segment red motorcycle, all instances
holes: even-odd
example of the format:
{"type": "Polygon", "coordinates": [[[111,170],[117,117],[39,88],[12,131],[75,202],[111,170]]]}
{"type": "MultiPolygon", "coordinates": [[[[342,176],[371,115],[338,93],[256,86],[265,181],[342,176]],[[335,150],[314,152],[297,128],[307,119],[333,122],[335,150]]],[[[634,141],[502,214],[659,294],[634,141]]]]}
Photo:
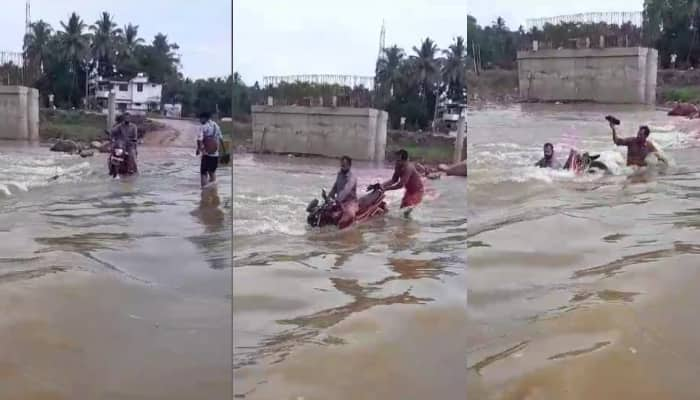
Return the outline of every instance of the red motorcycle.
{"type": "Polygon", "coordinates": [[[109,174],[114,178],[118,176],[130,176],[135,174],[138,172],[135,160],[133,159],[133,155],[129,152],[127,147],[123,141],[113,141],[112,144],[110,154],[108,161],[109,174]]]}
{"type": "MultiPolygon", "coordinates": [[[[330,199],[324,190],[322,190],[323,203],[321,204],[318,199],[314,199],[307,207],[307,223],[313,227],[321,227],[329,225],[337,226],[341,216],[341,206],[334,200],[330,199]]],[[[369,193],[359,198],[359,208],[356,214],[354,223],[361,222],[373,217],[385,214],[388,210],[384,200],[385,196],[380,184],[373,184],[366,189],[369,193]]]]}

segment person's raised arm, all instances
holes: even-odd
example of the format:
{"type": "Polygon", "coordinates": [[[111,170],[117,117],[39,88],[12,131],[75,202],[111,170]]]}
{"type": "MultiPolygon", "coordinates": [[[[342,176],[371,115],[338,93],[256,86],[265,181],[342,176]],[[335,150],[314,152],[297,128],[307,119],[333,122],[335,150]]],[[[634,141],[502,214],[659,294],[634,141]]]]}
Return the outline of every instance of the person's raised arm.
{"type": "Polygon", "coordinates": [[[619,138],[617,135],[616,128],[615,130],[615,126],[611,121],[610,126],[612,131],[612,135],[613,141],[617,146],[624,146],[629,144],[630,140],[629,138],[619,138]]]}

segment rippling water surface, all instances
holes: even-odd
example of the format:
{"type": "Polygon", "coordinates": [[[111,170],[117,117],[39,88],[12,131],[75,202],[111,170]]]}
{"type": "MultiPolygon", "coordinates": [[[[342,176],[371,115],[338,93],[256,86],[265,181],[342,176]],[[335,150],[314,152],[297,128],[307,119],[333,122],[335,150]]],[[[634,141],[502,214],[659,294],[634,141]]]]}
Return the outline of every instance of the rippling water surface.
{"type": "MultiPolygon", "coordinates": [[[[281,398],[330,399],[413,398],[463,399],[465,388],[464,376],[466,224],[466,183],[463,178],[447,178],[428,182],[426,200],[407,220],[397,212],[401,192],[392,192],[389,196],[390,215],[343,231],[306,229],[304,209],[309,201],[331,186],[338,168],[337,161],[244,156],[234,161],[234,385],[238,398],[257,399],[281,398]]],[[[358,164],[353,166],[361,187],[390,175],[392,170],[358,164]]]]}
{"type": "Polygon", "coordinates": [[[140,176],[123,180],[113,180],[107,176],[105,154],[87,159],[49,152],[47,148],[9,143],[0,143],[0,308],[4,311],[0,324],[0,397],[5,398],[94,398],[136,395],[170,399],[230,395],[230,359],[221,348],[230,342],[231,255],[231,190],[230,169],[221,168],[219,188],[202,192],[199,188],[198,161],[189,149],[165,148],[141,148],[140,153],[140,176]]]}
{"type": "Polygon", "coordinates": [[[700,205],[700,143],[695,122],[666,116],[664,112],[628,107],[543,105],[478,110],[470,113],[469,166],[469,329],[468,338],[469,389],[471,397],[499,399],[658,398],[697,399],[700,389],[695,378],[700,369],[697,351],[697,323],[691,318],[700,298],[695,287],[700,283],[700,205]],[[672,161],[667,171],[634,172],[625,167],[623,149],[613,146],[610,130],[603,117],[611,112],[622,120],[621,136],[632,136],[640,124],[651,125],[652,138],[672,161]],[[545,142],[552,142],[562,164],[571,147],[599,154],[614,173],[609,176],[574,177],[571,173],[534,168],[545,142]]]}

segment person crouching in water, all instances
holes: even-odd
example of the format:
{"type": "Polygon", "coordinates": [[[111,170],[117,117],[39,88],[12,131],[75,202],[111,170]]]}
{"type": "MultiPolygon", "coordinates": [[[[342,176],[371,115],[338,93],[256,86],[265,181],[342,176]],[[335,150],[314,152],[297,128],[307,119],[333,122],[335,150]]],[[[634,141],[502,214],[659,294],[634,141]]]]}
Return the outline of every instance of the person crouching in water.
{"type": "Polygon", "coordinates": [[[408,208],[404,213],[406,217],[411,213],[412,209],[422,201],[424,190],[421,176],[413,163],[408,161],[408,154],[406,150],[402,149],[396,152],[398,158],[395,163],[394,173],[391,179],[381,184],[384,191],[398,190],[405,187],[404,195],[401,204],[400,209],[408,208]]]}
{"type": "Polygon", "coordinates": [[[202,188],[208,184],[216,181],[216,171],[218,167],[219,157],[219,150],[220,144],[223,139],[221,130],[217,123],[211,120],[211,116],[208,112],[203,112],[199,115],[199,119],[202,126],[197,141],[197,149],[196,154],[201,156],[200,170],[201,184],[202,188]]]}
{"type": "Polygon", "coordinates": [[[329,197],[336,200],[340,207],[340,218],[338,222],[339,229],[345,228],[353,223],[359,207],[356,190],[357,188],[357,180],[351,170],[352,160],[349,156],[343,156],[340,161],[340,171],[338,172],[336,180],[329,194],[329,197]]]}

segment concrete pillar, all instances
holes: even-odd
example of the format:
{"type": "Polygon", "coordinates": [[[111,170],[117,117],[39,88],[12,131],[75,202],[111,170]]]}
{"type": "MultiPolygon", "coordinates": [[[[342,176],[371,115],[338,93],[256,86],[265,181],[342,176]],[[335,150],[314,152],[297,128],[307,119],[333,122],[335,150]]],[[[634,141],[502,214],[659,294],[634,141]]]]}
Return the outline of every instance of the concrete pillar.
{"type": "Polygon", "coordinates": [[[108,110],[107,125],[107,129],[111,129],[114,125],[116,118],[116,96],[114,92],[110,91],[108,98],[108,110]]]}
{"type": "Polygon", "coordinates": [[[337,96],[332,96],[332,107],[337,107],[337,96]]]}
{"type": "Polygon", "coordinates": [[[374,161],[378,161],[380,162],[385,160],[387,135],[388,121],[388,112],[379,110],[377,117],[376,129],[375,144],[375,148],[374,161]]]}
{"type": "Polygon", "coordinates": [[[33,87],[28,89],[27,103],[27,107],[28,137],[30,141],[39,141],[39,91],[33,87]]]}
{"type": "Polygon", "coordinates": [[[458,121],[458,125],[457,136],[455,142],[454,163],[458,163],[458,162],[462,161],[462,157],[465,134],[466,120],[464,115],[462,111],[460,117],[458,121]]]}
{"type": "Polygon", "coordinates": [[[267,105],[269,106],[273,106],[274,104],[273,98],[272,96],[268,96],[267,99],[267,105]]]}
{"type": "Polygon", "coordinates": [[[319,106],[323,107],[324,105],[324,101],[322,96],[319,96],[319,106]]]}
{"type": "Polygon", "coordinates": [[[605,48],[605,38],[602,34],[599,39],[599,47],[602,48],[600,49],[605,48]]]}

